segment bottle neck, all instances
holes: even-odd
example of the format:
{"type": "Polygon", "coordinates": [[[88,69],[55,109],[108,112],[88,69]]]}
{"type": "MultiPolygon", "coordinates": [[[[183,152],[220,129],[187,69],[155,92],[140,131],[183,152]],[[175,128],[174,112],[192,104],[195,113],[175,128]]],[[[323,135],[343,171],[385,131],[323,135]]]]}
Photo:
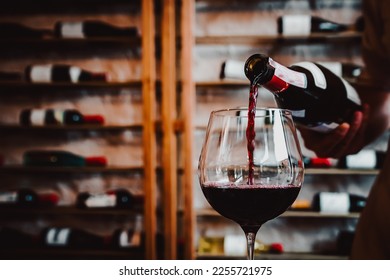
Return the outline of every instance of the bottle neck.
{"type": "Polygon", "coordinates": [[[288,83],[277,76],[275,74],[268,83],[263,84],[263,87],[267,89],[273,93],[276,94],[280,93],[284,91],[289,87],[289,83],[288,83]]]}
{"type": "Polygon", "coordinates": [[[83,122],[87,124],[104,124],[104,117],[100,115],[84,115],[83,118],[83,122]]]}

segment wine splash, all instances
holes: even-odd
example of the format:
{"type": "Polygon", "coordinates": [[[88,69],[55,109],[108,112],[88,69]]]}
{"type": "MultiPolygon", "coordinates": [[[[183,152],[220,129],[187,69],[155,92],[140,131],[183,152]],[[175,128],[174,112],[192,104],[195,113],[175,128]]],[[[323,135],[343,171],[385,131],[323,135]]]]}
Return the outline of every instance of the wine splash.
{"type": "Polygon", "coordinates": [[[248,159],[249,164],[248,185],[254,185],[254,156],[253,156],[255,144],[255,135],[256,137],[255,128],[255,122],[256,108],[258,93],[258,87],[255,83],[251,83],[250,88],[249,100],[248,113],[248,122],[246,132],[247,141],[248,159]]]}

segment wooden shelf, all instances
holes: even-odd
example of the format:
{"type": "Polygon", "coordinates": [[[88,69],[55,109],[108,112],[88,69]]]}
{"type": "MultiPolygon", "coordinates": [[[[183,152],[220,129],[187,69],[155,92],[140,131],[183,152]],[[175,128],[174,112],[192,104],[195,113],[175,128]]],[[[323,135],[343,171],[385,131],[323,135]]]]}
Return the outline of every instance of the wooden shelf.
{"type": "MultiPolygon", "coordinates": [[[[290,252],[292,253],[272,254],[265,253],[263,254],[255,254],[255,259],[262,260],[347,260],[348,256],[322,254],[310,253],[296,253],[290,252]]],[[[224,255],[204,254],[198,254],[197,257],[198,260],[217,260],[242,259],[246,259],[246,256],[228,256],[224,255]]]]}
{"type": "Polygon", "coordinates": [[[255,45],[277,43],[287,43],[296,44],[300,42],[303,43],[314,43],[335,42],[340,41],[347,42],[351,41],[352,42],[361,41],[361,32],[343,32],[330,34],[322,33],[318,33],[312,34],[308,36],[291,36],[275,35],[253,36],[239,36],[235,35],[227,36],[199,36],[195,38],[196,44],[223,45],[233,44],[238,45],[255,45]]]}
{"type": "Polygon", "coordinates": [[[143,173],[143,167],[127,166],[119,166],[97,167],[29,167],[18,165],[13,165],[11,166],[4,166],[0,167],[0,173],[41,173],[46,174],[50,173],[54,174],[63,173],[70,173],[74,174],[81,173],[79,174],[100,173],[104,174],[127,173],[143,173]]]}
{"type": "Polygon", "coordinates": [[[134,216],[137,214],[142,213],[141,209],[137,209],[136,204],[134,209],[103,208],[85,209],[79,208],[72,206],[63,206],[41,207],[15,207],[1,205],[0,208],[0,217],[5,216],[5,217],[24,216],[55,216],[59,215],[63,216],[65,215],[80,216],[134,216]]]}
{"type": "Polygon", "coordinates": [[[379,170],[373,169],[351,169],[331,168],[307,168],[305,171],[305,175],[375,175],[379,174],[379,170]]]}
{"type": "Polygon", "coordinates": [[[55,90],[80,89],[78,90],[85,89],[98,89],[111,88],[116,89],[134,87],[141,87],[142,83],[140,80],[133,80],[135,81],[117,82],[95,82],[73,83],[75,84],[62,82],[54,83],[39,83],[17,82],[0,82],[0,88],[2,91],[2,95],[7,95],[9,90],[15,91],[16,90],[51,90],[51,93],[55,93],[55,90]]]}
{"type": "MultiPolygon", "coordinates": [[[[361,213],[353,213],[339,214],[325,213],[310,211],[297,211],[289,210],[280,215],[279,217],[290,218],[325,218],[346,219],[354,219],[359,218],[360,214],[361,213]]],[[[197,217],[223,217],[213,209],[202,209],[196,211],[197,217]]]]}
{"type": "Polygon", "coordinates": [[[99,249],[94,250],[90,249],[80,249],[58,248],[40,248],[22,249],[14,248],[10,249],[2,248],[0,250],[0,259],[7,260],[19,260],[17,259],[26,260],[35,260],[56,259],[60,260],[83,259],[89,259],[93,260],[104,259],[145,259],[145,253],[144,248],[124,249],[120,249],[116,250],[112,249],[105,249],[107,250],[99,249]]]}
{"type": "Polygon", "coordinates": [[[4,131],[27,132],[33,132],[52,131],[56,132],[67,131],[111,131],[134,130],[142,130],[142,124],[124,125],[100,125],[96,124],[96,125],[92,124],[80,125],[56,125],[36,126],[32,126],[10,125],[0,125],[0,131],[4,131]]]}

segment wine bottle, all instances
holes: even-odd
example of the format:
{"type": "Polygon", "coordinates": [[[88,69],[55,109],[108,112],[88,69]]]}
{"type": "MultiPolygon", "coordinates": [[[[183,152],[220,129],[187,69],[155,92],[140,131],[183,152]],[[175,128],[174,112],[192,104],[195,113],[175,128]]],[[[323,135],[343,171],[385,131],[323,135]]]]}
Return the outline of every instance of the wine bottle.
{"type": "Polygon", "coordinates": [[[365,206],[366,202],[366,197],[360,195],[352,194],[344,192],[320,192],[315,194],[313,198],[312,205],[313,210],[325,213],[342,213],[340,214],[351,212],[361,212],[365,206]]]}
{"type": "Polygon", "coordinates": [[[82,208],[99,208],[104,207],[127,208],[132,208],[134,205],[134,198],[132,194],[128,190],[124,189],[115,189],[117,190],[112,190],[102,193],[92,194],[88,192],[82,192],[78,194],[76,203],[77,207],[82,208]]]}
{"type": "Polygon", "coordinates": [[[34,235],[14,228],[8,227],[4,227],[0,228],[0,248],[11,248],[9,249],[18,248],[30,248],[34,247],[38,245],[38,238],[34,235]]]}
{"type": "Polygon", "coordinates": [[[341,123],[352,119],[354,112],[362,109],[360,100],[355,89],[349,83],[326,68],[318,64],[310,62],[302,62],[286,67],[276,62],[266,55],[258,54],[254,54],[246,61],[244,70],[247,77],[253,85],[261,85],[275,95],[276,104],[280,107],[290,110],[295,121],[309,128],[322,132],[328,132],[334,129],[341,123]]]}
{"type": "Polygon", "coordinates": [[[48,167],[74,167],[97,166],[107,166],[107,161],[104,156],[88,157],[84,157],[67,151],[55,150],[32,150],[24,153],[23,158],[23,163],[25,166],[48,167]]]}
{"type": "Polygon", "coordinates": [[[41,235],[41,239],[43,246],[48,247],[59,247],[79,249],[102,249],[110,244],[110,238],[106,236],[100,235],[95,234],[81,229],[76,228],[64,227],[49,227],[42,230],[41,235]]]}
{"type": "Polygon", "coordinates": [[[333,62],[315,62],[327,68],[337,75],[346,79],[355,79],[360,76],[361,73],[363,69],[363,67],[359,65],[353,63],[341,62],[337,62],[331,61],[333,62]]]}
{"type": "Polygon", "coordinates": [[[51,191],[37,192],[30,189],[24,188],[20,189],[11,191],[0,192],[0,205],[10,206],[13,205],[19,207],[27,207],[48,206],[52,206],[57,204],[59,200],[59,195],[55,192],[51,191]]]}
{"type": "Polygon", "coordinates": [[[0,38],[3,39],[12,39],[23,38],[21,39],[30,38],[35,38],[39,39],[42,38],[50,33],[48,30],[32,28],[19,23],[13,22],[4,22],[0,23],[0,38]]]}
{"type": "Polygon", "coordinates": [[[121,229],[115,230],[112,236],[112,246],[116,248],[125,249],[127,249],[136,247],[140,247],[142,244],[142,237],[143,221],[142,216],[138,215],[135,220],[134,228],[130,229],[121,229]]]}
{"type": "Polygon", "coordinates": [[[97,115],[82,115],[79,111],[72,109],[64,109],[66,110],[58,109],[25,109],[21,111],[19,120],[21,125],[26,126],[33,126],[56,125],[70,125],[95,124],[103,124],[104,120],[103,116],[97,115]]]}
{"type": "Polygon", "coordinates": [[[361,31],[364,26],[362,22],[362,17],[357,19],[354,23],[350,24],[344,24],[335,22],[316,16],[308,15],[295,14],[291,15],[284,15],[277,18],[277,30],[279,34],[288,35],[293,36],[308,35],[312,33],[335,33],[342,32],[350,30],[357,31],[361,31]]]}
{"type": "Polygon", "coordinates": [[[220,77],[220,79],[233,79],[246,80],[246,78],[245,74],[242,70],[244,66],[245,62],[246,61],[234,60],[229,59],[229,60],[224,61],[221,66],[220,77]]]}
{"type": "Polygon", "coordinates": [[[56,36],[60,38],[70,38],[79,39],[101,37],[134,37],[139,35],[138,29],[135,27],[118,27],[101,21],[91,20],[79,22],[65,22],[61,21],[56,23],[54,28],[56,36]]]}
{"type": "MultiPolygon", "coordinates": [[[[200,237],[198,247],[198,253],[201,254],[222,255],[223,254],[229,256],[242,256],[246,254],[247,247],[245,237],[238,235],[232,235],[230,234],[223,237],[218,236],[214,237],[206,237],[204,236],[200,237]]],[[[255,240],[254,251],[255,254],[270,253],[283,253],[283,245],[280,243],[275,243],[265,244],[259,241],[260,240],[255,240]]]]}
{"type": "Polygon", "coordinates": [[[377,154],[375,150],[369,149],[364,149],[353,155],[348,155],[344,157],[339,160],[338,165],[339,168],[356,169],[375,169],[378,165],[379,161],[377,159],[377,154]]]}
{"type": "Polygon", "coordinates": [[[304,160],[305,167],[310,168],[328,168],[332,166],[332,163],[330,159],[328,158],[309,157],[303,157],[303,162],[304,160]]]}
{"type": "Polygon", "coordinates": [[[0,81],[5,82],[16,82],[14,81],[21,82],[23,79],[23,75],[21,73],[15,72],[8,72],[0,71],[0,81]]]}
{"type": "Polygon", "coordinates": [[[49,83],[62,82],[77,83],[84,82],[101,81],[105,82],[108,81],[108,75],[105,73],[96,73],[85,70],[80,68],[80,67],[63,64],[45,64],[43,65],[30,65],[26,67],[25,72],[25,79],[30,82],[35,83],[49,83]]]}

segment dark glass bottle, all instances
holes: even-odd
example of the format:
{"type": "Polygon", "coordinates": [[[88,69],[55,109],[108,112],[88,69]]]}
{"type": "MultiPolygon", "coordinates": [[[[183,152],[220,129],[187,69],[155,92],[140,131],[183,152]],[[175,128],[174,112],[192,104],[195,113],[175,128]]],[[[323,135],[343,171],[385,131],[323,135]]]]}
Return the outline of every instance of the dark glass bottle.
{"type": "Polygon", "coordinates": [[[0,205],[4,205],[9,206],[13,205],[19,207],[29,207],[48,206],[52,206],[56,205],[59,201],[60,198],[57,192],[51,191],[44,191],[38,192],[31,189],[23,188],[18,190],[10,191],[0,192],[0,205]]]}
{"type": "Polygon", "coordinates": [[[38,244],[38,237],[33,234],[28,233],[21,230],[9,227],[3,227],[1,228],[0,229],[0,248],[6,248],[10,249],[19,248],[23,248],[23,249],[36,247],[38,244]]]}
{"type": "Polygon", "coordinates": [[[27,81],[34,83],[45,83],[64,82],[71,83],[90,82],[97,81],[104,82],[108,81],[108,75],[105,73],[96,73],[85,70],[80,68],[80,67],[62,64],[47,64],[45,65],[30,65],[26,67],[25,72],[25,77],[27,81]]]}
{"type": "Polygon", "coordinates": [[[5,82],[15,82],[15,81],[19,82],[23,81],[23,75],[21,73],[15,72],[8,72],[0,71],[0,81],[5,82]]]}
{"type": "Polygon", "coordinates": [[[8,205],[6,206],[14,205],[20,207],[30,207],[36,206],[38,205],[39,199],[37,193],[32,190],[28,189],[19,189],[19,190],[0,192],[0,205],[8,205]]]}
{"type": "Polygon", "coordinates": [[[104,118],[99,115],[85,115],[81,114],[78,110],[70,109],[60,110],[62,109],[23,109],[20,114],[20,124],[26,126],[33,126],[56,125],[68,125],[95,124],[104,124],[104,118]]]}
{"type": "Polygon", "coordinates": [[[49,34],[51,33],[47,30],[32,28],[16,22],[1,22],[0,25],[0,38],[3,39],[18,39],[35,38],[39,39],[44,37],[44,36],[49,34]]]}
{"type": "Polygon", "coordinates": [[[75,38],[73,39],[104,37],[134,37],[139,35],[137,27],[121,27],[115,26],[105,22],[93,20],[86,20],[88,21],[76,22],[57,22],[54,28],[56,36],[60,38],[75,38]]]}
{"type": "Polygon", "coordinates": [[[92,157],[84,157],[67,151],[51,150],[32,150],[24,153],[23,158],[23,163],[25,166],[46,167],[74,167],[97,166],[106,166],[107,162],[106,158],[102,156],[92,157]]]}
{"type": "Polygon", "coordinates": [[[110,244],[110,239],[105,236],[96,234],[82,229],[66,227],[49,227],[42,230],[41,235],[41,239],[43,246],[48,247],[57,247],[79,249],[101,249],[105,247],[110,244]]]}
{"type": "Polygon", "coordinates": [[[312,207],[314,211],[327,212],[343,213],[350,212],[360,212],[365,208],[367,198],[363,196],[344,192],[319,192],[314,195],[312,203],[312,207]]]}
{"type": "Polygon", "coordinates": [[[102,193],[92,194],[88,192],[82,192],[78,195],[76,203],[77,207],[84,208],[99,208],[103,207],[126,208],[134,208],[134,197],[130,192],[125,189],[115,189],[117,190],[112,190],[102,193]]]}
{"type": "Polygon", "coordinates": [[[290,15],[286,15],[278,17],[277,22],[277,28],[279,34],[288,35],[308,35],[312,33],[334,33],[341,32],[349,30],[360,31],[364,28],[362,17],[359,17],[354,23],[348,24],[339,23],[332,21],[317,16],[307,15],[294,14],[290,15]]]}
{"type": "Polygon", "coordinates": [[[256,54],[247,59],[244,70],[247,77],[251,82],[252,85],[260,85],[267,89],[274,94],[277,103],[279,107],[290,110],[295,121],[312,129],[323,132],[327,132],[335,128],[341,123],[351,119],[355,111],[361,110],[361,103],[356,91],[351,85],[328,69],[318,64],[310,62],[305,62],[297,63],[289,67],[286,67],[276,62],[266,55],[256,54]]]}

